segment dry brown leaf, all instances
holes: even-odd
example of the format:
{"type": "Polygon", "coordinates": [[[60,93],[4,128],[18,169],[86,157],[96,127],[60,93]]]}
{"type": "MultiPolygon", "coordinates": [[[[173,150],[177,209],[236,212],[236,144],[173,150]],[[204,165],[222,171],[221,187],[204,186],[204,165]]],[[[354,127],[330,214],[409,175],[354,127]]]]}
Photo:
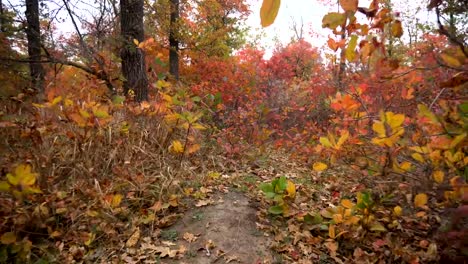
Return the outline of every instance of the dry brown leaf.
{"type": "Polygon", "coordinates": [[[135,232],[130,237],[127,241],[126,243],[126,247],[131,247],[135,246],[138,242],[140,238],[140,230],[138,227],[135,232]]]}

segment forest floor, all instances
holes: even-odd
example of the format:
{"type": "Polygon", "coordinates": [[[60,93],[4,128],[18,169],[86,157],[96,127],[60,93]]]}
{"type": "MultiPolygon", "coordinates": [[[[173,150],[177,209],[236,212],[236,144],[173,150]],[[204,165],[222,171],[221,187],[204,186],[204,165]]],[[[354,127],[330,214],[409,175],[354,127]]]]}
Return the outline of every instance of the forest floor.
{"type": "Polygon", "coordinates": [[[260,159],[238,166],[238,170],[223,174],[217,174],[214,181],[205,183],[199,190],[203,195],[198,199],[191,195],[181,200],[178,213],[168,226],[157,231],[153,239],[139,238],[140,242],[133,247],[127,247],[127,252],[120,255],[119,259],[132,263],[193,263],[197,264],[212,263],[316,263],[335,263],[329,253],[326,243],[307,234],[293,218],[288,221],[281,216],[269,214],[267,210],[272,201],[265,199],[258,186],[264,182],[268,182],[277,177],[285,176],[296,183],[297,195],[291,211],[298,213],[301,209],[308,210],[313,207],[321,208],[331,201],[324,196],[331,193],[330,186],[319,185],[317,174],[309,168],[296,164],[285,155],[277,153],[264,159],[260,159]]]}

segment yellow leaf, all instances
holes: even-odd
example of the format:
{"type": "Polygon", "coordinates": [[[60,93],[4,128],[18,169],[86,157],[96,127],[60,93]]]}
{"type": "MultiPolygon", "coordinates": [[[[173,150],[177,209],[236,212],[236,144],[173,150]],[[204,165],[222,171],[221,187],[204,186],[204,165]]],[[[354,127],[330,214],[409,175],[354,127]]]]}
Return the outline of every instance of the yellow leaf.
{"type": "Polygon", "coordinates": [[[356,11],[358,7],[358,0],[340,0],[339,2],[343,10],[346,11],[356,12],[356,11]]]}
{"type": "Polygon", "coordinates": [[[328,138],[324,137],[320,137],[320,139],[319,140],[322,145],[326,147],[332,147],[332,145],[329,140],[328,138]]]}
{"type": "Polygon", "coordinates": [[[169,82],[162,80],[158,80],[156,84],[156,86],[158,89],[167,88],[165,87],[170,87],[171,84],[169,82]]]}
{"type": "Polygon", "coordinates": [[[115,194],[117,195],[113,195],[111,203],[111,207],[114,208],[118,207],[120,204],[122,200],[123,196],[120,194],[115,194]]]}
{"type": "Polygon", "coordinates": [[[342,134],[337,143],[335,148],[338,150],[340,149],[343,144],[349,137],[349,131],[345,130],[342,134]]]}
{"type": "Polygon", "coordinates": [[[326,28],[335,29],[339,26],[341,26],[346,23],[347,16],[345,13],[331,12],[325,15],[322,20],[322,28],[326,28]]]}
{"type": "Polygon", "coordinates": [[[315,162],[313,165],[313,170],[318,172],[325,171],[323,170],[327,169],[327,165],[325,163],[319,162],[315,162]]]}
{"type": "Polygon", "coordinates": [[[410,156],[412,156],[412,158],[422,163],[426,162],[425,161],[422,155],[418,153],[414,153],[410,156]]]}
{"type": "Polygon", "coordinates": [[[8,233],[4,233],[0,238],[1,243],[4,244],[11,244],[15,242],[16,242],[16,237],[15,233],[11,232],[6,232],[8,233]]]}
{"type": "Polygon", "coordinates": [[[445,53],[441,53],[440,56],[442,59],[448,66],[453,67],[461,67],[462,65],[460,61],[456,58],[452,56],[445,53]]]}
{"type": "Polygon", "coordinates": [[[333,239],[335,238],[335,227],[334,225],[330,225],[329,228],[329,237],[333,239]]]}
{"type": "Polygon", "coordinates": [[[32,173],[31,170],[31,166],[26,164],[19,164],[15,169],[14,175],[10,173],[7,174],[7,178],[9,182],[11,185],[20,186],[24,187],[33,185],[36,181],[37,173],[32,173]]]}
{"type": "Polygon", "coordinates": [[[81,109],[80,108],[79,112],[82,117],[87,119],[90,118],[91,115],[85,110],[81,109]]]}
{"type": "Polygon", "coordinates": [[[345,55],[346,59],[350,62],[354,61],[354,60],[356,56],[355,48],[356,48],[358,38],[356,35],[352,35],[347,47],[345,51],[345,55]]]}
{"type": "Polygon", "coordinates": [[[346,208],[350,209],[354,207],[355,204],[348,199],[345,199],[341,200],[341,205],[346,208]]]}
{"type": "Polygon", "coordinates": [[[53,106],[57,104],[62,101],[62,96],[57,96],[59,97],[54,98],[52,102],[51,101],[51,106],[53,106]]]}
{"type": "Polygon", "coordinates": [[[417,207],[424,207],[427,203],[428,198],[426,194],[422,193],[418,194],[417,194],[414,199],[414,205],[417,207]]]}
{"type": "Polygon", "coordinates": [[[467,133],[464,133],[459,135],[454,138],[450,145],[450,148],[454,148],[460,143],[467,137],[467,133]]]}
{"type": "Polygon", "coordinates": [[[289,180],[287,182],[287,186],[286,190],[289,197],[294,198],[296,194],[296,188],[293,182],[289,180]]]}
{"type": "Polygon", "coordinates": [[[267,27],[271,25],[274,21],[278,13],[281,2],[280,0],[263,0],[262,7],[261,5],[260,13],[261,23],[262,27],[267,27]]]}
{"type": "Polygon", "coordinates": [[[99,212],[93,210],[89,210],[86,212],[86,216],[87,215],[91,217],[97,217],[99,214],[99,212]]]}
{"type": "Polygon", "coordinates": [[[400,164],[400,168],[405,171],[409,171],[411,169],[412,165],[410,162],[406,161],[405,161],[400,164]]]}
{"type": "Polygon", "coordinates": [[[334,216],[333,214],[333,219],[335,224],[339,224],[343,222],[343,216],[340,214],[335,214],[334,216]]]}
{"type": "Polygon", "coordinates": [[[442,183],[444,179],[444,172],[439,170],[433,172],[433,177],[434,181],[436,181],[438,183],[442,183]]]}
{"type": "Polygon", "coordinates": [[[88,234],[88,238],[85,242],[84,244],[87,246],[90,246],[93,241],[95,240],[96,234],[93,232],[89,233],[88,234]]]}
{"type": "Polygon", "coordinates": [[[5,192],[9,191],[11,186],[10,185],[8,182],[4,181],[0,181],[0,192],[5,192]]]}
{"type": "Polygon", "coordinates": [[[386,137],[386,135],[385,126],[383,122],[379,121],[375,121],[373,125],[372,124],[372,129],[377,133],[379,137],[386,137]]]}
{"type": "Polygon", "coordinates": [[[178,153],[182,153],[184,152],[184,148],[182,144],[179,140],[174,140],[172,143],[171,148],[173,152],[178,153]]]}
{"type": "Polygon", "coordinates": [[[402,208],[399,206],[395,206],[393,210],[395,215],[397,216],[401,216],[402,214],[402,208]]]}
{"type": "Polygon", "coordinates": [[[403,124],[405,117],[403,114],[395,114],[392,112],[386,112],[385,114],[386,120],[385,120],[392,129],[392,130],[398,128],[403,124]]]}
{"type": "Polygon", "coordinates": [[[133,43],[137,46],[139,46],[139,41],[137,39],[133,39],[133,43]]]}

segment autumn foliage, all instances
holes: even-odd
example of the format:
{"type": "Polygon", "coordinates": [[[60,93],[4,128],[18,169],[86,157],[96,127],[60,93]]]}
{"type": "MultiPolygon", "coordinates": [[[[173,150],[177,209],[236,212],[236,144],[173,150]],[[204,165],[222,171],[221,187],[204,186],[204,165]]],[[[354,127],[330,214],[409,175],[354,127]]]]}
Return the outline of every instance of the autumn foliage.
{"type": "MultiPolygon", "coordinates": [[[[89,67],[104,67],[111,83],[120,89],[111,94],[104,81],[72,64],[46,64],[46,89],[41,102],[18,76],[0,73],[0,81],[8,84],[0,95],[0,152],[0,263],[47,260],[60,263],[127,260],[137,257],[134,249],[143,233],[159,236],[158,230],[172,225],[183,210],[184,201],[193,199],[206,206],[206,186],[225,186],[220,174],[249,169],[275,153],[280,153],[307,170],[302,176],[282,175],[268,179],[258,176],[253,187],[242,179],[231,184],[249,192],[260,201],[259,225],[276,237],[273,247],[287,263],[315,263],[320,261],[364,263],[463,263],[467,249],[468,163],[467,49],[452,39],[449,32],[425,32],[420,42],[404,45],[404,26],[398,14],[382,1],[372,1],[369,7],[361,7],[358,0],[339,0],[340,10],[324,15],[322,25],[329,35],[325,54],[304,39],[296,39],[287,44],[278,44],[269,60],[264,58],[264,51],[244,42],[242,30],[238,25],[250,13],[244,1],[201,1],[197,6],[184,2],[179,23],[179,39],[186,49],[181,49],[181,81],[174,81],[167,73],[169,49],[167,45],[167,1],[158,1],[147,7],[148,16],[161,19],[146,22],[154,28],[143,43],[135,40],[135,47],[145,53],[149,85],[149,100],[137,104],[132,93],[122,97],[122,78],[111,33],[107,38],[107,48],[97,49],[103,64],[89,67]],[[121,248],[105,259],[95,252],[103,247],[121,248]]],[[[0,33],[0,57],[9,58],[11,72],[22,72],[21,47],[13,47],[13,36],[0,33]]],[[[274,23],[281,1],[264,0],[260,11],[263,27],[274,23]]],[[[181,258],[186,253],[184,248],[171,249],[164,247],[155,253],[158,257],[181,258]]],[[[53,50],[57,56],[67,56],[64,52],[53,50]]],[[[89,45],[98,40],[89,38],[89,45]]]]}

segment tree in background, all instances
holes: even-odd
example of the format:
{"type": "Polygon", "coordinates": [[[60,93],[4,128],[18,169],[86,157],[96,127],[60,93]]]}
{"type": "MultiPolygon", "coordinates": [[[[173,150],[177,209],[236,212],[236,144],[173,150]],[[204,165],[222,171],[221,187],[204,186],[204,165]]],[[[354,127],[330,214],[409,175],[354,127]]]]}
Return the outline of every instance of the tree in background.
{"type": "Polygon", "coordinates": [[[31,82],[33,89],[40,93],[44,92],[44,70],[42,65],[39,61],[41,60],[41,36],[40,32],[39,9],[39,5],[38,0],[26,0],[26,11],[25,13],[27,21],[27,26],[26,31],[28,43],[28,53],[30,62],[29,63],[31,82]]]}
{"type": "Polygon", "coordinates": [[[146,73],[146,67],[144,53],[135,43],[136,41],[141,42],[144,40],[143,8],[144,2],[143,0],[120,0],[121,17],[121,34],[123,41],[123,46],[121,51],[122,67],[122,74],[125,79],[123,85],[124,93],[125,95],[129,94],[130,90],[134,91],[136,101],[140,102],[143,101],[148,100],[148,81],[146,73]]]}
{"type": "Polygon", "coordinates": [[[169,68],[170,66],[169,73],[177,80],[179,80],[179,43],[177,31],[177,22],[179,18],[179,0],[171,0],[171,5],[170,20],[169,43],[169,68]]]}

